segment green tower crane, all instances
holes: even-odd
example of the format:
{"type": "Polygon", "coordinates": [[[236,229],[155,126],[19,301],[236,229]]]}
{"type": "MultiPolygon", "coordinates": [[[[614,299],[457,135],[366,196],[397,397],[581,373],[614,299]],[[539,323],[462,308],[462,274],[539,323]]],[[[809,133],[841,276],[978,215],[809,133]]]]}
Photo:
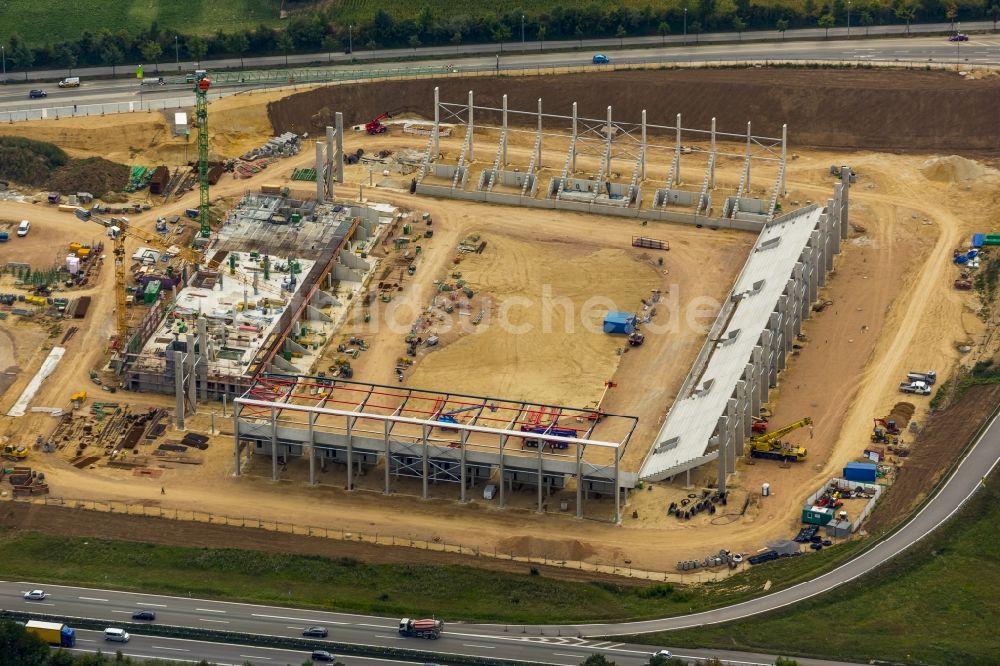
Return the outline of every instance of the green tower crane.
{"type": "Polygon", "coordinates": [[[207,239],[211,234],[209,201],[208,160],[209,143],[208,128],[208,110],[207,93],[210,83],[206,72],[199,70],[195,84],[196,103],[195,112],[198,132],[197,137],[199,161],[198,165],[200,200],[199,210],[200,236],[207,239]]]}

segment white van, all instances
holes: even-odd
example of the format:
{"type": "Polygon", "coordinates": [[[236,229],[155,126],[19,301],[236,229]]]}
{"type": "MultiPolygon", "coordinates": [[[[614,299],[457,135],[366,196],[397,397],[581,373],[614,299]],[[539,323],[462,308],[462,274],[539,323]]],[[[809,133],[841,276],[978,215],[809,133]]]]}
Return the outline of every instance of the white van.
{"type": "Polygon", "coordinates": [[[118,628],[105,628],[104,637],[106,641],[126,643],[130,640],[130,635],[125,630],[118,628]]]}
{"type": "Polygon", "coordinates": [[[80,87],[80,77],[67,77],[58,82],[58,87],[62,88],[75,87],[80,87]]]}
{"type": "Polygon", "coordinates": [[[24,237],[29,233],[30,229],[30,222],[27,220],[22,220],[18,226],[17,235],[19,237],[24,237]]]}

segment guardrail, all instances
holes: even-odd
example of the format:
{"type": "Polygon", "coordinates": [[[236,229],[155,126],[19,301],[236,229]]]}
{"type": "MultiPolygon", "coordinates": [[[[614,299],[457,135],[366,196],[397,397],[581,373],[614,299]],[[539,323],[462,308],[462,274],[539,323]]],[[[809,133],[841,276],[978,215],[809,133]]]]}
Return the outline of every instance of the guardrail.
{"type": "MultiPolygon", "coordinates": [[[[755,59],[747,60],[721,59],[677,60],[665,57],[632,59],[605,65],[581,65],[574,62],[542,66],[523,66],[511,65],[475,67],[406,67],[372,70],[317,69],[220,72],[212,74],[216,85],[233,88],[257,86],[271,90],[296,89],[300,86],[333,83],[348,83],[447,77],[459,78],[485,76],[540,76],[584,72],[645,70],[654,69],[793,67],[800,68],[892,68],[932,70],[951,70],[1000,72],[1000,63],[985,63],[981,64],[923,60],[877,60],[755,59]]],[[[8,123],[69,117],[97,116],[190,107],[194,106],[194,95],[173,98],[87,105],[75,105],[0,112],[0,122],[8,123]]],[[[160,86],[152,82],[143,86],[154,90],[160,86]]],[[[209,99],[219,99],[224,93],[210,94],[209,99]]]]}
{"type": "Polygon", "coordinates": [[[441,654],[430,651],[339,642],[327,640],[321,641],[302,638],[215,630],[166,624],[125,622],[59,615],[0,610],[0,620],[23,621],[33,620],[64,623],[75,629],[102,631],[109,626],[123,629],[131,634],[203,641],[216,643],[245,645],[277,649],[300,650],[307,653],[313,650],[325,650],[340,655],[362,656],[444,663],[459,666],[549,666],[543,663],[521,660],[510,660],[470,655],[441,654]]]}

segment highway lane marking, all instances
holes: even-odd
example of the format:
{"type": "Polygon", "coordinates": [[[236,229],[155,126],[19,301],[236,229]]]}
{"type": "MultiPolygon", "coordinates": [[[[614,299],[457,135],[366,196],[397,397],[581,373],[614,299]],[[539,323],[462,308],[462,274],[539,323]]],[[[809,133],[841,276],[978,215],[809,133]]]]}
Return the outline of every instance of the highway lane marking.
{"type": "Polygon", "coordinates": [[[373,624],[359,623],[353,623],[357,626],[361,626],[372,627],[382,629],[390,629],[394,628],[393,626],[377,625],[373,624]]]}
{"type": "Polygon", "coordinates": [[[147,603],[141,604],[140,605],[144,606],[155,607],[159,607],[166,608],[167,606],[166,604],[147,603]]]}
{"type": "Polygon", "coordinates": [[[464,647],[469,647],[485,649],[496,649],[496,646],[491,646],[472,644],[463,644],[464,647]]]}
{"type": "Polygon", "coordinates": [[[407,640],[403,637],[395,636],[375,635],[376,638],[380,638],[394,640],[407,640]]]}
{"type": "Polygon", "coordinates": [[[231,622],[224,620],[211,619],[203,618],[199,618],[198,617],[199,621],[205,622],[222,623],[227,624],[231,622]]]}
{"type": "Polygon", "coordinates": [[[238,655],[242,658],[251,659],[256,659],[271,660],[271,658],[258,655],[238,655]]]}
{"type": "Polygon", "coordinates": [[[98,598],[80,596],[78,599],[83,600],[93,601],[104,602],[108,602],[109,600],[108,599],[98,598]]]}
{"type": "Polygon", "coordinates": [[[196,608],[193,610],[200,612],[207,612],[224,614],[228,612],[225,610],[206,609],[200,608],[196,608]]]}
{"type": "Polygon", "coordinates": [[[177,651],[181,651],[190,652],[191,650],[184,648],[178,648],[152,645],[151,647],[154,649],[159,649],[177,651]]]}
{"type": "MultiPolygon", "coordinates": [[[[257,617],[271,619],[277,619],[309,623],[311,625],[324,625],[328,624],[343,625],[349,625],[352,623],[334,621],[323,619],[313,619],[293,617],[261,614],[251,614],[251,617],[257,617]]],[[[379,628],[390,628],[392,627],[387,627],[379,626],[379,628]]],[[[364,625],[367,626],[376,626],[374,625],[364,625]]]]}

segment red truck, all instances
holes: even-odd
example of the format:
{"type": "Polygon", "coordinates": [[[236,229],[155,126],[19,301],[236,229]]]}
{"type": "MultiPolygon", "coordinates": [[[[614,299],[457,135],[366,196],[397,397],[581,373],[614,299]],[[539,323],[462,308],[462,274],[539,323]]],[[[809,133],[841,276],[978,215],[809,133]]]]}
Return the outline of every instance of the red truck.
{"type": "Polygon", "coordinates": [[[435,639],[439,638],[443,627],[443,622],[435,619],[421,619],[417,620],[405,618],[400,620],[398,633],[402,636],[435,639]]]}

